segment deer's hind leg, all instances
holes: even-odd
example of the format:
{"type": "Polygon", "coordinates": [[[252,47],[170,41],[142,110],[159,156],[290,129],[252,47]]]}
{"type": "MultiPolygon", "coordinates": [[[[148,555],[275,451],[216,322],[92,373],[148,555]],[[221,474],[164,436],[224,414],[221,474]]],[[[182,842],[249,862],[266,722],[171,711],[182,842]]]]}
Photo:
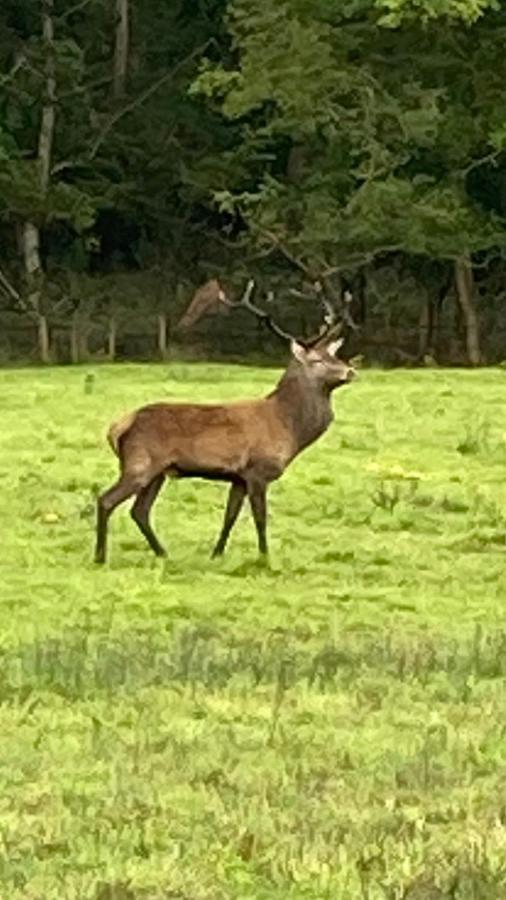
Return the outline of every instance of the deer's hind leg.
{"type": "Polygon", "coordinates": [[[107,546],[107,535],[108,521],[115,508],[131,496],[139,492],[142,486],[135,477],[123,474],[111,488],[98,497],[97,504],[96,544],[95,553],[95,562],[101,564],[105,562],[107,546]]]}
{"type": "Polygon", "coordinates": [[[149,521],[149,515],[153,504],[165,480],[165,475],[162,473],[153,478],[151,482],[145,487],[140,490],[134,503],[131,510],[131,516],[150,546],[154,553],[159,557],[163,557],[167,555],[165,550],[158,540],[153,530],[149,521]]]}
{"type": "MultiPolygon", "coordinates": [[[[159,473],[148,453],[143,450],[137,451],[133,447],[126,458],[121,460],[121,475],[116,483],[99,497],[97,503],[97,523],[95,560],[98,564],[106,561],[108,519],[116,507],[134,495],[139,495],[150,486],[159,473]]],[[[153,501],[152,499],[148,506],[148,513],[153,501]]]]}

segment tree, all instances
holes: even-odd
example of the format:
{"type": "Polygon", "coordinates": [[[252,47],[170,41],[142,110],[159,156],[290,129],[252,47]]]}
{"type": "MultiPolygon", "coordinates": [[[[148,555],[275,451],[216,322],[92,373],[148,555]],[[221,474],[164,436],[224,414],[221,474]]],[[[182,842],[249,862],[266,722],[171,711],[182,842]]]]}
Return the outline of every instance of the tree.
{"type": "MultiPolygon", "coordinates": [[[[453,261],[458,292],[466,323],[469,361],[475,365],[480,359],[477,319],[473,299],[472,261],[478,254],[503,252],[506,237],[501,218],[470,190],[469,175],[499,145],[492,124],[504,110],[503,91],[484,92],[479,79],[482,45],[468,24],[476,21],[493,2],[429,3],[398,2],[350,4],[309,3],[301,0],[274,6],[265,0],[235,0],[230,7],[230,25],[236,57],[232,66],[205,66],[193,88],[221,107],[224,117],[242,126],[229,171],[236,180],[223,184],[220,171],[208,185],[222,210],[241,216],[251,240],[266,251],[280,252],[307,271],[324,277],[334,272],[349,273],[386,254],[399,253],[453,261]],[[466,23],[442,28],[440,19],[449,17],[466,23]],[[465,95],[472,97],[471,106],[462,103],[465,95]]],[[[489,19],[474,26],[497,58],[504,34],[493,32],[494,12],[489,19]]],[[[506,75],[502,53],[499,63],[502,76],[506,75]]]]}
{"type": "Polygon", "coordinates": [[[50,343],[47,318],[49,295],[46,289],[41,245],[45,230],[56,222],[67,222],[73,229],[80,231],[90,226],[94,217],[94,209],[90,197],[82,190],[56,176],[66,168],[58,159],[57,124],[66,104],[65,89],[76,80],[79,87],[83,77],[82,53],[76,43],[68,39],[63,28],[61,36],[57,35],[58,23],[53,0],[43,0],[40,18],[34,17],[28,4],[4,9],[7,32],[16,38],[9,49],[3,44],[4,59],[11,55],[12,67],[8,78],[4,81],[2,103],[4,116],[14,147],[9,159],[0,162],[1,209],[3,216],[16,230],[24,264],[25,284],[25,304],[37,322],[40,359],[45,363],[50,361],[50,343]],[[17,22],[18,30],[10,23],[17,22]]]}
{"type": "MultiPolygon", "coordinates": [[[[61,0],[5,0],[0,11],[0,233],[4,244],[2,304],[38,325],[39,357],[50,358],[51,326],[66,327],[74,358],[81,355],[89,328],[107,331],[111,356],[129,315],[150,323],[164,356],[172,317],[197,285],[216,275],[236,286],[252,273],[259,283],[274,290],[285,317],[312,318],[315,308],[314,282],[338,304],[349,286],[357,288],[353,314],[366,328],[393,325],[396,315],[419,328],[414,355],[423,358],[437,344],[444,316],[457,309],[468,360],[475,365],[483,356],[480,329],[486,344],[502,315],[485,282],[497,283],[505,249],[506,188],[505,11],[492,0],[289,0],[207,0],[198,4],[160,0],[95,0],[71,5],[61,0]],[[369,300],[387,271],[395,287],[382,304],[369,300]],[[395,292],[416,283],[412,296],[393,302],[395,292]],[[104,317],[105,295],[114,297],[114,314],[104,317]],[[135,272],[136,290],[123,289],[135,272]],[[306,282],[298,301],[292,292],[306,282]]],[[[223,324],[209,324],[209,339],[223,324]]]]}

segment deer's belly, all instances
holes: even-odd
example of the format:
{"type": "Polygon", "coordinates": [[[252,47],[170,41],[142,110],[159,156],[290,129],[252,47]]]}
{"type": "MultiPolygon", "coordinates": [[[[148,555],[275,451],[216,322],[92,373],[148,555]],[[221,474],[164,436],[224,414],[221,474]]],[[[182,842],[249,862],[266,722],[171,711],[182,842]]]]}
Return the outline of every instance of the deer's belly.
{"type": "Polygon", "coordinates": [[[215,477],[221,475],[236,474],[243,469],[247,463],[248,456],[247,449],[235,442],[230,444],[225,440],[217,437],[203,441],[188,441],[182,442],[177,451],[170,454],[165,467],[166,474],[176,476],[190,476],[193,472],[195,477],[211,477],[215,472],[215,477]],[[200,475],[198,473],[209,473],[208,476],[200,475]]]}

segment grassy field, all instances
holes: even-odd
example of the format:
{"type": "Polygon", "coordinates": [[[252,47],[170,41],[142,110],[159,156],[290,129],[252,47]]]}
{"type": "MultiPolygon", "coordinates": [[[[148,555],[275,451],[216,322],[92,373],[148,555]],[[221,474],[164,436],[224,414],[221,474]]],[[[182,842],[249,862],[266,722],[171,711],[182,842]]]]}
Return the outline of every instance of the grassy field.
{"type": "Polygon", "coordinates": [[[300,457],[270,492],[270,568],[259,567],[249,510],[241,517],[222,562],[208,558],[221,524],[225,487],[192,481],[166,485],[155,509],[156,530],[171,552],[168,561],[154,560],[123,507],[111,519],[110,562],[102,569],[93,566],[94,498],[116,477],[116,462],[103,438],[110,418],[148,400],[170,398],[212,400],[263,395],[278,372],[236,367],[174,364],[169,366],[116,366],[66,369],[2,371],[0,605],[0,897],[4,900],[317,900],[498,900],[506,895],[506,371],[363,372],[358,383],[335,394],[336,421],[325,437],[300,457]]]}

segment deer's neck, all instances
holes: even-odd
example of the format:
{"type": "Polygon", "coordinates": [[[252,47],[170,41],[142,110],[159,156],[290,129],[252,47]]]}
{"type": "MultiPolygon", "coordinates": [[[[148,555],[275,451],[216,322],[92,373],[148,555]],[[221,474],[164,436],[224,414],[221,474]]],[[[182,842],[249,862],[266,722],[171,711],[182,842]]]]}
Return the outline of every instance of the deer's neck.
{"type": "Polygon", "coordinates": [[[298,363],[292,363],[282,377],[275,390],[271,396],[277,404],[284,423],[288,426],[294,437],[294,455],[318,439],[327,429],[332,422],[333,416],[330,398],[330,393],[317,384],[310,381],[303,369],[298,363]]]}

